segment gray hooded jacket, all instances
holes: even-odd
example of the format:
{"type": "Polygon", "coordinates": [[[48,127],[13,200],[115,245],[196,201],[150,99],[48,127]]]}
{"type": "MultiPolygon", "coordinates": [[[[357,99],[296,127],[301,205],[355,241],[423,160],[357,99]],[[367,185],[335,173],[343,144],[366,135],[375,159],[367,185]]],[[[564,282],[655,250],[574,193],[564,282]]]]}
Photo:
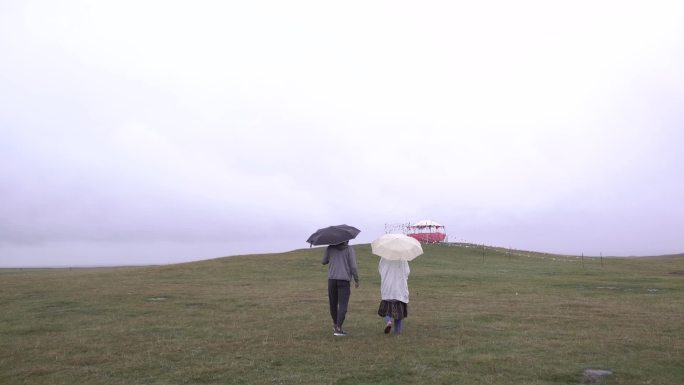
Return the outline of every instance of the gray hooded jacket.
{"type": "Polygon", "coordinates": [[[352,277],[357,284],[359,281],[359,277],[357,269],[357,263],[354,248],[346,244],[340,245],[331,245],[327,247],[322,260],[323,265],[329,264],[328,275],[328,279],[333,279],[351,281],[352,277]]]}

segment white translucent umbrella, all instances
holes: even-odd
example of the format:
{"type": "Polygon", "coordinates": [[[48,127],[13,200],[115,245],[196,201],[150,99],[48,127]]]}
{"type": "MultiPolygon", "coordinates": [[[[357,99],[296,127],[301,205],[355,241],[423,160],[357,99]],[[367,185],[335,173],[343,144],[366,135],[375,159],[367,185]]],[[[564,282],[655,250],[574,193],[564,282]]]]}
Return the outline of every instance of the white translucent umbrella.
{"type": "Polygon", "coordinates": [[[385,234],[371,242],[372,253],[388,260],[399,260],[410,261],[414,259],[419,255],[423,254],[423,251],[420,242],[413,238],[402,234],[385,234]]]}

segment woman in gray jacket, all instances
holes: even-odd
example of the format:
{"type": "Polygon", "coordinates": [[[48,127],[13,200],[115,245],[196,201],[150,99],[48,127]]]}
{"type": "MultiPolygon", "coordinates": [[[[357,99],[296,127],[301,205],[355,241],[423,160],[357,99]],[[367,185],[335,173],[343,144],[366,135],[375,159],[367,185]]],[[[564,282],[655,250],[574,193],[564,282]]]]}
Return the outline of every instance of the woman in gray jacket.
{"type": "Polygon", "coordinates": [[[339,244],[327,246],[322,261],[323,266],[328,264],[328,294],[329,298],[330,312],[333,322],[333,334],[336,336],[345,336],[348,334],[342,328],[346,315],[349,300],[351,292],[350,286],[350,282],[353,277],[357,289],[359,286],[359,280],[356,257],[354,250],[347,241],[339,244]]]}

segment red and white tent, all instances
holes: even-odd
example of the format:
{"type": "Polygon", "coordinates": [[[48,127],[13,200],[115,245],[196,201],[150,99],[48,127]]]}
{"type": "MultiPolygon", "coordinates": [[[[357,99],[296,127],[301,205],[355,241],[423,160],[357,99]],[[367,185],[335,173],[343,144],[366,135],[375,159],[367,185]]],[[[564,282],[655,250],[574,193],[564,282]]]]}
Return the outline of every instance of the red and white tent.
{"type": "Polygon", "coordinates": [[[414,238],[419,241],[425,243],[435,243],[442,242],[446,239],[445,227],[437,222],[430,220],[422,220],[408,226],[407,235],[414,238]]]}

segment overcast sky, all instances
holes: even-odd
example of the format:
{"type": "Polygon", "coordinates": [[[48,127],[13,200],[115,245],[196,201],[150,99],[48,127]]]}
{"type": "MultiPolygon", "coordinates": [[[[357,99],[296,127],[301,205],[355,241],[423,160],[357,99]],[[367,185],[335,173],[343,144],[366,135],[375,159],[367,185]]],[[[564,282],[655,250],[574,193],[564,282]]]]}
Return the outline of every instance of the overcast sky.
{"type": "Polygon", "coordinates": [[[165,263],[302,248],[312,231],[333,224],[347,223],[363,230],[354,243],[367,243],[384,232],[385,224],[430,219],[444,224],[450,240],[569,254],[629,256],[684,252],[684,75],[684,1],[479,1],[475,2],[355,1],[22,1],[2,0],[0,12],[0,266],[69,266],[165,263]]]}

